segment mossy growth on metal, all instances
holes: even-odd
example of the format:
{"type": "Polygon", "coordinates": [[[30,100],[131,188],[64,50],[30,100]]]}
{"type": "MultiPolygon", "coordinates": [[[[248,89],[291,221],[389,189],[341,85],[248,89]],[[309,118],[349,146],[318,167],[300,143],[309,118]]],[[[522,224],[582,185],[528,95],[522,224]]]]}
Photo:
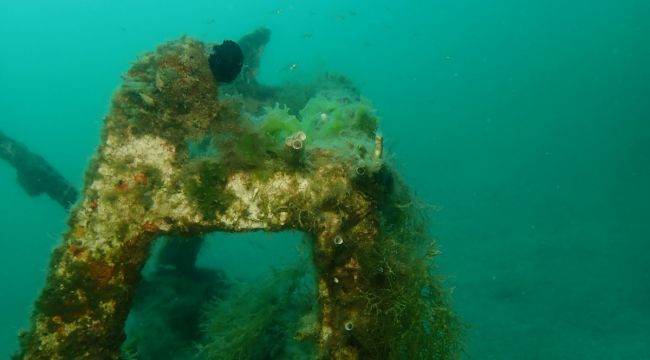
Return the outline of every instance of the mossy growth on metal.
{"type": "MultiPolygon", "coordinates": [[[[162,45],[154,52],[143,55],[124,76],[123,84],[114,95],[111,110],[106,118],[100,144],[86,174],[82,197],[71,211],[68,230],[52,257],[46,284],[34,307],[31,328],[20,336],[21,349],[16,359],[121,359],[120,348],[125,339],[124,326],[142,270],[155,239],[165,234],[194,236],[213,231],[226,232],[300,230],[311,239],[317,280],[318,310],[301,318],[296,337],[316,344],[314,358],[335,359],[448,359],[459,356],[459,324],[447,302],[447,294],[433,270],[431,258],[437,254],[420,205],[383,157],[382,137],[377,133],[378,119],[371,105],[344,78],[327,75],[309,89],[314,95],[297,109],[283,106],[300,102],[278,99],[262,102],[249,100],[246,94],[223,93],[210,72],[205,44],[187,37],[162,45]]],[[[215,353],[213,358],[228,358],[215,353]]]]}

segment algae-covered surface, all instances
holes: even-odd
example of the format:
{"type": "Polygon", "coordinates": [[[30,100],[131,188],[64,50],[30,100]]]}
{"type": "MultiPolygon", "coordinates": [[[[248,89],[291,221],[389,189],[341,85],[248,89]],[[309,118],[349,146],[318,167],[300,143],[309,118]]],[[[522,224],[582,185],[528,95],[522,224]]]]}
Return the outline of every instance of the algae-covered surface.
{"type": "MultiPolygon", "coordinates": [[[[68,229],[52,254],[44,287],[35,303],[29,328],[19,334],[20,348],[14,359],[100,359],[180,357],[196,356],[204,359],[277,357],[335,359],[388,358],[457,358],[462,348],[461,325],[449,303],[449,292],[435,271],[433,257],[439,253],[426,225],[425,207],[384,157],[384,144],[375,110],[346,76],[327,73],[300,87],[309,96],[290,95],[295,85],[279,85],[262,97],[245,87],[220,82],[219,45],[211,45],[184,35],[140,56],[122,78],[123,82],[114,94],[101,133],[101,141],[86,170],[81,195],[69,213],[68,229]],[[280,231],[297,230],[305,235],[313,275],[301,280],[308,266],[276,270],[265,283],[250,287],[230,286],[227,274],[198,268],[195,262],[208,232],[280,231]],[[170,349],[146,347],[151,334],[173,334],[162,344],[170,349]],[[152,253],[160,258],[148,278],[141,273],[152,253]],[[126,336],[126,320],[132,316],[132,336],[126,336]],[[195,346],[180,353],[178,342],[195,346]],[[286,106],[301,103],[300,110],[286,106]],[[154,244],[163,241],[157,252],[154,244]]],[[[253,33],[270,31],[262,27],[253,33]]],[[[236,62],[236,72],[244,64],[236,62]]],[[[258,43],[258,54],[265,44],[258,43]]]]}
{"type": "Polygon", "coordinates": [[[650,91],[649,5],[641,1],[567,3],[554,0],[542,3],[420,2],[335,2],[320,3],[246,2],[153,3],[6,2],[0,5],[0,33],[5,34],[0,65],[0,281],[0,357],[25,359],[642,359],[650,357],[649,259],[650,91]],[[238,78],[226,84],[218,66],[211,52],[226,39],[239,43],[244,59],[238,78]]]}

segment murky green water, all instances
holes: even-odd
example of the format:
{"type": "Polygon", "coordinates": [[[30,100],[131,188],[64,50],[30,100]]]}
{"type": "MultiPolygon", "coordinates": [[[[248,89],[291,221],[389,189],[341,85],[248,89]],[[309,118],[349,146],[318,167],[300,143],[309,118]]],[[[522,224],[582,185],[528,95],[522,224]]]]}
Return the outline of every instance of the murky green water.
{"type": "MultiPolygon", "coordinates": [[[[454,288],[454,308],[469,325],[467,356],[476,359],[650,359],[650,124],[650,2],[625,0],[614,3],[602,1],[448,1],[278,2],[234,1],[161,2],[19,1],[3,0],[0,4],[0,34],[3,40],[0,62],[0,130],[40,154],[76,186],[81,188],[83,171],[98,142],[101,123],[120,78],[137,55],[165,41],[187,34],[210,42],[239,37],[261,25],[272,29],[272,41],[266,49],[259,80],[271,84],[310,78],[328,69],[349,75],[377,108],[389,154],[418,193],[436,208],[432,229],[444,253],[439,259],[442,273],[450,275],[448,285],[454,288]]],[[[43,284],[48,257],[65,225],[67,213],[47,197],[30,198],[17,184],[15,170],[0,160],[0,356],[6,357],[17,349],[16,332],[27,325],[32,304],[43,284]]],[[[240,248],[216,243],[202,259],[240,276],[248,267],[253,274],[265,273],[274,262],[299,257],[300,248],[289,240],[277,246],[246,240],[240,248]],[[248,253],[241,259],[247,266],[219,254],[248,253]]]]}

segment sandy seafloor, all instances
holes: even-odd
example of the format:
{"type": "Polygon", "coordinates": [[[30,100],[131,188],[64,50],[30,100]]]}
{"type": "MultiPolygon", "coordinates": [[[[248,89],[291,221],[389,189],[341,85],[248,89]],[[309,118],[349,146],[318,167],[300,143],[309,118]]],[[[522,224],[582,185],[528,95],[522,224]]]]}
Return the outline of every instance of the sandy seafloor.
{"type": "MultiPolygon", "coordinates": [[[[80,188],[83,171],[98,142],[101,122],[121,77],[135,57],[160,43],[187,34],[208,41],[237,38],[261,25],[273,30],[259,76],[266,84],[308,78],[328,69],[349,75],[377,108],[390,157],[423,199],[436,207],[431,228],[441,246],[440,271],[450,276],[447,286],[454,287],[454,308],[469,325],[466,359],[650,359],[650,82],[650,2],[640,0],[602,1],[448,1],[206,1],[33,1],[1,0],[0,5],[0,130],[20,141],[45,158],[80,188]]],[[[47,197],[30,198],[16,185],[14,169],[0,161],[0,357],[7,358],[17,347],[16,332],[27,324],[32,303],[43,284],[48,256],[65,227],[66,213],[47,197]]],[[[257,276],[279,261],[291,261],[297,251],[290,239],[277,245],[267,239],[211,244],[203,259],[242,278],[257,276]]]]}

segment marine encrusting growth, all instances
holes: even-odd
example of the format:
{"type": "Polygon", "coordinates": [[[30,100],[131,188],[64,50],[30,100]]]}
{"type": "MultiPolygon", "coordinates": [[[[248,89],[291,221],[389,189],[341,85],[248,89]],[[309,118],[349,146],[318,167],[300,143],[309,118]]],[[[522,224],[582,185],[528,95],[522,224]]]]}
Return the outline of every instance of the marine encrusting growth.
{"type": "MultiPolygon", "coordinates": [[[[311,98],[251,104],[244,94],[220,94],[208,62],[208,46],[187,37],[168,43],[139,58],[124,77],[105,122],[100,145],[88,169],[81,198],[72,211],[62,243],[53,253],[45,287],[35,305],[31,329],[21,335],[21,349],[17,359],[120,359],[125,324],[143,266],[157,237],[166,234],[194,236],[210,231],[301,230],[311,238],[316,275],[317,307],[302,316],[296,316],[294,340],[314,343],[312,357],[334,359],[445,359],[458,357],[458,323],[450,309],[440,279],[432,273],[431,257],[436,254],[434,242],[428,237],[421,206],[382,157],[383,147],[373,106],[343,77],[326,75],[310,88],[311,98]]],[[[207,358],[226,358],[232,354],[214,354],[208,350],[225,348],[204,342],[201,355],[207,358]]],[[[292,287],[286,280],[277,286],[292,287]]],[[[278,297],[271,291],[264,296],[278,297]]]]}

